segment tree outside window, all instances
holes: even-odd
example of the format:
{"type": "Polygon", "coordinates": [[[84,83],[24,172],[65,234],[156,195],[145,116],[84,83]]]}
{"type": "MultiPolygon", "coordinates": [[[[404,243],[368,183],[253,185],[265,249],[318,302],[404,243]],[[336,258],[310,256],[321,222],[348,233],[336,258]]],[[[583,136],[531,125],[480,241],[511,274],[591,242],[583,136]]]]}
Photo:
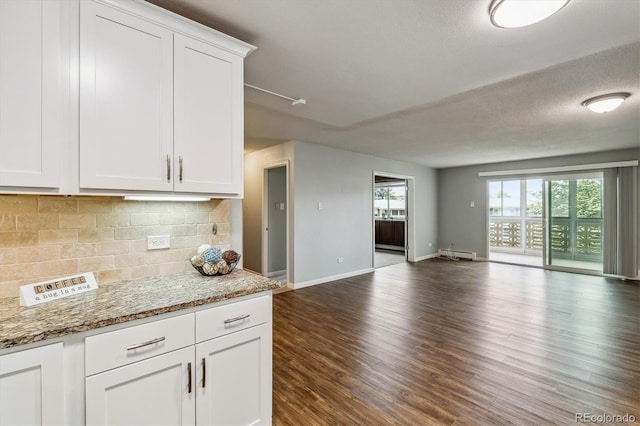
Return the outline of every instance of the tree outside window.
{"type": "Polygon", "coordinates": [[[406,191],[404,181],[402,184],[394,183],[376,183],[374,190],[374,217],[379,218],[395,218],[404,219],[406,215],[406,201],[405,197],[406,191]]]}

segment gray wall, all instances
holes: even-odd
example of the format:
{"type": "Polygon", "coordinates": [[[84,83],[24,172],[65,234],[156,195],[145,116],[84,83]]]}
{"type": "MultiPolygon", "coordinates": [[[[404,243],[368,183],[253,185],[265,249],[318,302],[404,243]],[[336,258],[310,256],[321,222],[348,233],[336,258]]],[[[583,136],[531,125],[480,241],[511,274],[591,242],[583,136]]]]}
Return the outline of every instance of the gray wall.
{"type": "Polygon", "coordinates": [[[246,268],[260,272],[261,244],[260,228],[263,169],[267,165],[283,161],[290,161],[289,279],[296,287],[338,276],[351,274],[369,270],[373,267],[373,228],[372,217],[373,195],[373,171],[415,176],[415,231],[416,237],[414,253],[417,259],[437,252],[437,171],[427,167],[296,141],[248,154],[245,158],[244,243],[246,268]],[[338,257],[345,259],[341,264],[336,261],[338,257]],[[323,203],[323,208],[318,210],[318,202],[323,203]]]}
{"type": "Polygon", "coordinates": [[[286,270],[286,207],[288,203],[286,196],[286,167],[278,167],[268,170],[268,198],[267,202],[268,230],[268,250],[267,273],[286,270]],[[282,203],[283,209],[279,209],[282,203]]]}
{"type": "Polygon", "coordinates": [[[487,178],[478,176],[478,172],[539,168],[601,163],[616,161],[635,160],[640,159],[640,149],[635,149],[617,151],[512,162],[487,164],[475,166],[443,169],[438,170],[439,193],[438,202],[438,222],[439,226],[438,247],[445,248],[452,242],[454,249],[475,251],[479,257],[487,258],[487,246],[488,242],[487,233],[487,178]],[[470,207],[471,201],[475,202],[475,207],[470,207]]]}
{"type": "MultiPolygon", "coordinates": [[[[289,173],[292,174],[293,166],[293,142],[289,142],[244,155],[244,197],[242,203],[244,267],[255,272],[262,273],[262,250],[263,238],[262,225],[263,191],[264,169],[285,163],[289,163],[289,173]]],[[[291,229],[294,217],[290,217],[289,242],[291,248],[289,255],[289,277],[293,276],[293,264],[292,257],[293,245],[291,229]]],[[[287,201],[290,215],[293,196],[287,201]]]]}

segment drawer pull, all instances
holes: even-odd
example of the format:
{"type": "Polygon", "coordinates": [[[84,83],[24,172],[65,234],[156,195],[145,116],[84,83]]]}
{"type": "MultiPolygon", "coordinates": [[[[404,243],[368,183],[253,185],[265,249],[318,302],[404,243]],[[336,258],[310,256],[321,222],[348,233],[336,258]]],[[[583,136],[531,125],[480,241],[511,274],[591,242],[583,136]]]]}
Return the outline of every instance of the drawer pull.
{"type": "Polygon", "coordinates": [[[246,314],[237,317],[225,320],[224,319],[224,324],[229,324],[246,319],[250,317],[250,314],[246,314]]]}
{"type": "Polygon", "coordinates": [[[191,394],[192,392],[192,365],[190,361],[188,364],[187,370],[188,368],[188,393],[191,394]]]}
{"type": "Polygon", "coordinates": [[[146,342],[135,344],[127,347],[126,349],[127,351],[132,350],[151,345],[161,342],[165,340],[165,337],[160,337],[148,341],[146,342]]]}
{"type": "Polygon", "coordinates": [[[204,358],[202,358],[202,388],[205,388],[206,382],[206,359],[204,358]]]}

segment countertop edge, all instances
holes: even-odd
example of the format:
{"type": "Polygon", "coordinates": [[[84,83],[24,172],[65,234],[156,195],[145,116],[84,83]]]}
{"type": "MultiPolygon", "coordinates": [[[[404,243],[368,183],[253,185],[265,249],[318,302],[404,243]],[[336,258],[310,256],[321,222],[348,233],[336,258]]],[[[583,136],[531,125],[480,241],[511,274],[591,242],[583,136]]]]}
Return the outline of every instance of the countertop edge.
{"type": "MultiPolygon", "coordinates": [[[[26,332],[16,333],[15,337],[5,337],[4,333],[0,334],[0,351],[20,346],[89,331],[132,321],[184,310],[231,300],[236,298],[269,291],[279,288],[283,285],[260,275],[243,272],[241,279],[251,278],[262,282],[250,286],[238,288],[224,293],[166,305],[115,316],[106,316],[97,318],[71,325],[63,323],[53,326],[52,328],[33,333],[26,332]]],[[[14,301],[19,304],[19,297],[14,301]]],[[[30,309],[21,306],[20,309],[30,309]]]]}

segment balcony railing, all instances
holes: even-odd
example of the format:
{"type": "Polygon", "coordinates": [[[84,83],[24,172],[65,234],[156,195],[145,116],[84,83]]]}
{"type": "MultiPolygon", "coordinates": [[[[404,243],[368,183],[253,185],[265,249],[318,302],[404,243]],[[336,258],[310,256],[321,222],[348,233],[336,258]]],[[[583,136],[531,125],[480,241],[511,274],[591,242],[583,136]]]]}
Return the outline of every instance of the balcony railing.
{"type": "Polygon", "coordinates": [[[543,245],[543,227],[542,220],[538,218],[516,219],[490,218],[489,231],[490,244],[492,248],[502,248],[516,250],[521,252],[532,251],[542,251],[543,245]],[[524,239],[522,233],[523,226],[525,231],[524,239]]]}
{"type": "MultiPolygon", "coordinates": [[[[551,222],[550,243],[550,249],[553,257],[591,261],[602,261],[602,219],[583,219],[553,218],[551,222]]],[[[501,218],[491,217],[489,225],[490,248],[494,249],[524,253],[541,254],[544,242],[544,229],[542,219],[538,218],[501,218]]]]}

